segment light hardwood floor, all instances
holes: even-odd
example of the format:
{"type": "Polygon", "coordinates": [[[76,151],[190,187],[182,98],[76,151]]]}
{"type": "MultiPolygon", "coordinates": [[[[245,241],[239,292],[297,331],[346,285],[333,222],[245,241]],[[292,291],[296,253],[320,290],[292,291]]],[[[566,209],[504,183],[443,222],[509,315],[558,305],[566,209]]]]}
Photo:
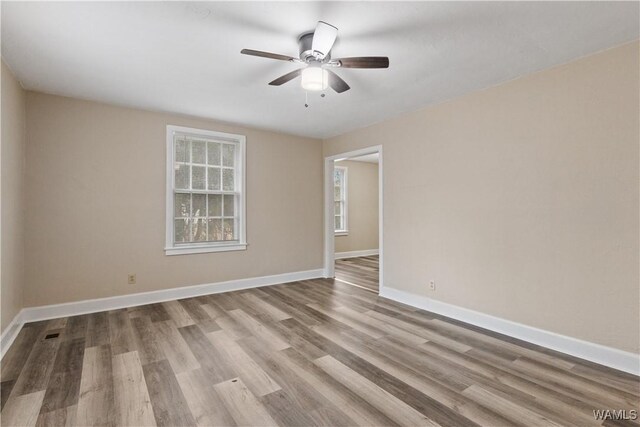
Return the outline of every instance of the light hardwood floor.
{"type": "Polygon", "coordinates": [[[335,278],[339,280],[359,286],[376,293],[377,294],[379,290],[379,255],[358,257],[343,259],[339,259],[335,261],[335,278]]]}
{"type": "Polygon", "coordinates": [[[329,425],[333,426],[378,425],[508,426],[513,425],[597,425],[592,409],[637,409],[640,395],[639,378],[386,300],[362,289],[331,280],[313,280],[26,324],[3,360],[1,373],[2,425],[157,425],[176,426],[199,425],[329,425]]]}

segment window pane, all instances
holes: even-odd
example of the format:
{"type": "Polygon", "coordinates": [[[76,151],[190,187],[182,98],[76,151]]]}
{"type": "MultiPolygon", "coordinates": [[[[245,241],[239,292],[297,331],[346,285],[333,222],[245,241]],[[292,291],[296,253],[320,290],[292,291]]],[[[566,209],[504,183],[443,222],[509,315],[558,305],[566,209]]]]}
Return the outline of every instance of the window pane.
{"type": "Polygon", "coordinates": [[[208,164],[211,165],[219,166],[220,164],[221,157],[220,148],[221,143],[212,142],[208,142],[208,164]]]}
{"type": "Polygon", "coordinates": [[[334,202],[334,214],[336,215],[340,215],[341,213],[341,202],[334,202]]]}
{"type": "Polygon", "coordinates": [[[189,189],[189,181],[190,165],[176,165],[175,174],[175,189],[189,189]]]}
{"type": "Polygon", "coordinates": [[[190,242],[190,221],[188,217],[184,219],[178,219],[174,221],[175,226],[174,231],[174,238],[176,243],[185,242],[190,242]]]}
{"type": "Polygon", "coordinates": [[[198,189],[205,190],[205,167],[201,166],[192,166],[192,189],[198,189]]]}
{"type": "Polygon", "coordinates": [[[334,170],[334,186],[340,186],[341,184],[341,178],[342,174],[340,170],[334,170]]]}
{"type": "Polygon", "coordinates": [[[235,220],[233,219],[224,219],[223,222],[223,234],[224,240],[235,240],[235,231],[234,233],[235,227],[235,220]]]}
{"type": "Polygon", "coordinates": [[[175,139],[175,145],[174,143],[175,151],[174,160],[177,162],[189,162],[190,160],[189,156],[190,148],[190,142],[184,139],[185,138],[175,139]]]}
{"type": "Polygon", "coordinates": [[[193,241],[197,242],[208,241],[207,234],[207,222],[206,218],[201,218],[197,219],[194,219],[193,226],[193,241]]]}
{"type": "Polygon", "coordinates": [[[206,164],[206,142],[201,140],[192,140],[192,163],[206,164]]]}
{"type": "Polygon", "coordinates": [[[208,219],[208,240],[213,241],[221,241],[223,236],[222,235],[222,219],[208,219]]]}
{"type": "Polygon", "coordinates": [[[235,196],[233,195],[224,195],[224,216],[227,217],[233,217],[235,212],[235,196]]]}
{"type": "Polygon", "coordinates": [[[192,217],[202,217],[206,216],[206,195],[202,194],[192,194],[192,201],[193,204],[192,209],[192,217]]]}
{"type": "Polygon", "coordinates": [[[234,189],[234,170],[230,169],[223,169],[223,190],[226,191],[233,191],[234,189]]]}
{"type": "Polygon", "coordinates": [[[208,195],[208,210],[209,208],[208,216],[222,216],[222,195],[217,194],[215,195],[208,195]]]}
{"type": "Polygon", "coordinates": [[[337,230],[341,230],[342,228],[342,223],[341,219],[343,219],[339,216],[336,216],[335,219],[335,229],[337,230]]]}
{"type": "Polygon", "coordinates": [[[174,241],[177,247],[194,243],[205,244],[210,241],[212,245],[238,241],[240,230],[244,230],[244,218],[239,218],[238,204],[244,195],[238,193],[244,171],[240,169],[244,162],[244,158],[240,159],[242,145],[231,134],[228,139],[217,140],[212,138],[205,132],[194,134],[192,129],[188,134],[177,128],[170,131],[170,147],[173,151],[173,168],[167,171],[175,176],[169,178],[174,184],[170,195],[173,199],[173,218],[167,219],[172,221],[174,241]]]}
{"type": "Polygon", "coordinates": [[[176,193],[174,200],[174,217],[190,217],[190,210],[191,200],[190,194],[176,193]]]}
{"type": "Polygon", "coordinates": [[[340,201],[341,199],[341,191],[340,187],[334,187],[334,200],[336,201],[340,201]]]}
{"type": "Polygon", "coordinates": [[[223,165],[233,167],[234,165],[234,161],[235,145],[229,144],[223,144],[222,147],[222,153],[223,165]]]}
{"type": "Polygon", "coordinates": [[[216,190],[216,191],[220,190],[220,177],[221,169],[219,168],[208,168],[208,189],[211,190],[216,190]]]}

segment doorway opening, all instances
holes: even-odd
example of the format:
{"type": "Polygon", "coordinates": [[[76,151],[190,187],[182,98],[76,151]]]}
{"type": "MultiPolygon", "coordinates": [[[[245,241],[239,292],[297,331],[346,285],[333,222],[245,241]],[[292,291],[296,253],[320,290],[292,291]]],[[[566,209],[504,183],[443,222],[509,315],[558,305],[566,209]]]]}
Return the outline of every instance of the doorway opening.
{"type": "Polygon", "coordinates": [[[329,278],[379,294],[383,285],[383,241],[382,218],[383,214],[382,167],[382,146],[376,146],[331,156],[325,158],[325,276],[329,278]]]}

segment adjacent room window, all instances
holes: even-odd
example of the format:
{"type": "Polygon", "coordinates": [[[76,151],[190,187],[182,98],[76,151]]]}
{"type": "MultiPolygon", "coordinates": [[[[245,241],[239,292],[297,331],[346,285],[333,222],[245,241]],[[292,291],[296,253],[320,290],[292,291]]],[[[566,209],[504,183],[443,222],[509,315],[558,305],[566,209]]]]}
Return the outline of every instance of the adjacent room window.
{"type": "Polygon", "coordinates": [[[335,231],[336,235],[346,235],[348,232],[348,218],[347,214],[348,210],[347,179],[347,167],[340,167],[336,166],[334,169],[334,213],[335,231]]]}
{"type": "Polygon", "coordinates": [[[174,126],[167,126],[167,196],[166,255],[173,255],[246,249],[245,222],[245,136],[174,126]]]}

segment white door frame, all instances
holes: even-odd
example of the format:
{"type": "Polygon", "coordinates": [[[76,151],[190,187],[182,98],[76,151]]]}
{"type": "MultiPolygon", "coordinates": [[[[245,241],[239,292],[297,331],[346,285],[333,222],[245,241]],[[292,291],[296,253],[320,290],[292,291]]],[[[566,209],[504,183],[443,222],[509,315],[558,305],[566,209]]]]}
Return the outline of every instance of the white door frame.
{"type": "Polygon", "coordinates": [[[382,145],[378,145],[325,157],[324,164],[324,264],[324,277],[329,278],[334,278],[335,246],[334,219],[334,187],[333,178],[335,161],[365,155],[379,153],[378,170],[379,174],[378,181],[379,196],[378,200],[379,218],[379,289],[378,293],[380,294],[383,288],[384,277],[383,272],[383,186],[383,150],[382,145]]]}

